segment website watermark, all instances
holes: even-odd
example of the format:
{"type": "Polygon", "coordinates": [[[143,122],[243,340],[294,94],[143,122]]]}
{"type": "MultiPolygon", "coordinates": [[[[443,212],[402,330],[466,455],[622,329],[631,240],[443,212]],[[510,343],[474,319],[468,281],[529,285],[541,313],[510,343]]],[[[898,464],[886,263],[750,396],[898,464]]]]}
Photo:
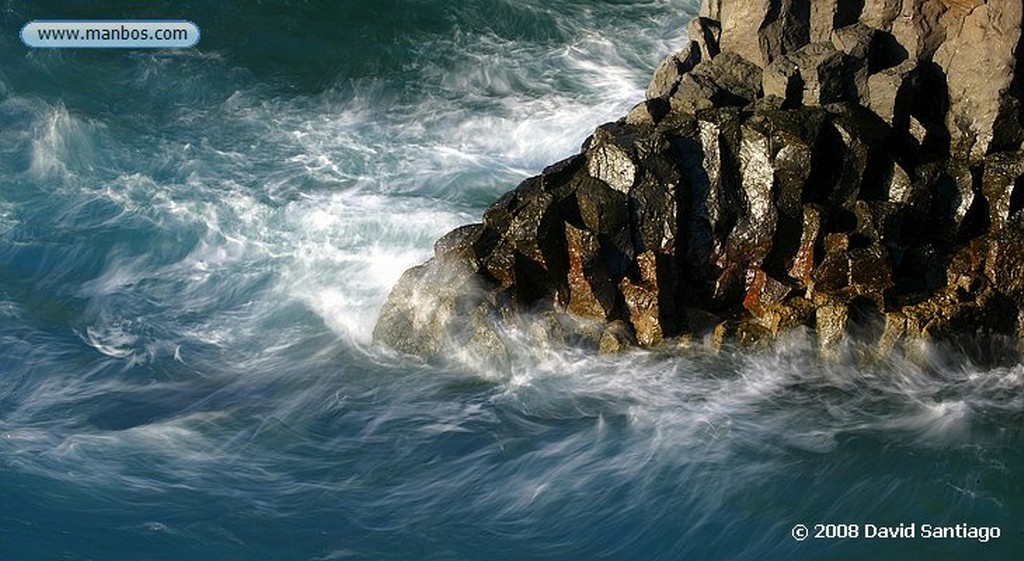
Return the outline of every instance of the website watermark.
{"type": "Polygon", "coordinates": [[[119,48],[123,49],[156,48],[187,48],[195,46],[200,38],[200,29],[193,23],[186,20],[34,20],[25,25],[21,30],[20,35],[22,42],[27,46],[33,48],[119,48]]]}

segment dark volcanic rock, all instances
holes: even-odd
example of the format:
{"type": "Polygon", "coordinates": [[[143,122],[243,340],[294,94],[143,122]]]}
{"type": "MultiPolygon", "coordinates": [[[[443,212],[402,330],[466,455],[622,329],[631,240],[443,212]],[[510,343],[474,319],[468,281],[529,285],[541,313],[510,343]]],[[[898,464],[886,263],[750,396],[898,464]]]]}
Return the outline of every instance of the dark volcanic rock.
{"type": "Polygon", "coordinates": [[[669,99],[671,109],[677,112],[694,113],[699,110],[732,105],[743,106],[755,100],[760,96],[762,78],[762,69],[731,52],[723,52],[718,56],[697,66],[690,72],[681,76],[669,99]]]}
{"type": "MultiPolygon", "coordinates": [[[[778,57],[764,72],[764,94],[782,97],[790,107],[821,105],[836,102],[855,97],[857,89],[858,73],[863,68],[847,61],[857,60],[848,57],[829,43],[816,43],[807,45],[793,53],[778,57]]],[[[859,80],[865,84],[861,89],[866,89],[866,76],[859,80]]]]}
{"type": "Polygon", "coordinates": [[[773,337],[781,330],[802,326],[815,333],[826,354],[848,333],[871,332],[883,354],[912,338],[949,338],[964,332],[1023,340],[1024,302],[1024,87],[1021,3],[977,0],[707,0],[689,27],[690,44],[657,68],[644,101],[620,121],[599,126],[579,154],[550,167],[503,196],[484,213],[482,223],[457,228],[435,244],[435,259],[404,274],[384,307],[373,337],[400,351],[431,358],[453,348],[490,361],[508,361],[501,329],[523,317],[547,318],[523,323],[531,334],[557,333],[558,341],[589,341],[602,352],[617,352],[634,345],[653,348],[671,337],[692,335],[718,347],[729,336],[746,343],[773,337]]]}

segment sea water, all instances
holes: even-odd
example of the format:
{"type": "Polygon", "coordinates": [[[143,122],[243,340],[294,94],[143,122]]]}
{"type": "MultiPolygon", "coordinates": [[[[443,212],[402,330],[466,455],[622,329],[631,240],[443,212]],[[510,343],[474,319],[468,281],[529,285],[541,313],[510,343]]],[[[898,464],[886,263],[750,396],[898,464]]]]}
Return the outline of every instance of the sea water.
{"type": "Polygon", "coordinates": [[[938,347],[866,361],[870,350],[850,342],[836,362],[819,360],[811,337],[797,331],[769,349],[687,350],[602,357],[577,349],[516,346],[506,367],[462,361],[428,365],[372,345],[371,329],[388,292],[403,270],[430,257],[434,240],[458,225],[478,220],[484,208],[520,181],[574,152],[596,125],[619,117],[638,101],[657,62],[684,43],[686,23],[698,8],[692,0],[436,0],[87,3],[9,0],[0,4],[0,494],[0,560],[410,560],[1021,559],[1024,549],[1024,366],[982,367],[938,347]],[[197,48],[179,50],[30,50],[18,40],[18,30],[31,19],[164,18],[192,20],[203,33],[197,48]],[[924,538],[923,525],[951,530],[924,538]]]}

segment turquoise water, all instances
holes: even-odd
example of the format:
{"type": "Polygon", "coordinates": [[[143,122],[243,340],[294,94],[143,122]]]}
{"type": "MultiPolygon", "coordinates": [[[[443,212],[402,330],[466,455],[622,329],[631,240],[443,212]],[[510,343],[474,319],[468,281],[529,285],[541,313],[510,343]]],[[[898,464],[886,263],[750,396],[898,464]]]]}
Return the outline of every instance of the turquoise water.
{"type": "Polygon", "coordinates": [[[455,226],[476,220],[487,205],[522,179],[576,150],[590,130],[636,104],[657,61],[681,44],[694,1],[351,1],[80,3],[10,1],[0,4],[0,505],[0,560],[20,560],[647,559],[1019,559],[1024,549],[1024,367],[981,369],[937,347],[872,363],[855,344],[835,363],[820,363],[807,336],[797,333],[772,350],[593,357],[579,351],[516,346],[511,366],[504,369],[455,356],[449,366],[419,364],[370,345],[372,326],[389,289],[404,269],[429,258],[433,240],[455,226]],[[16,38],[21,25],[34,18],[184,17],[203,30],[199,49],[184,51],[29,51],[16,38]],[[999,526],[1000,539],[793,540],[791,527],[821,523],[999,526]]]}

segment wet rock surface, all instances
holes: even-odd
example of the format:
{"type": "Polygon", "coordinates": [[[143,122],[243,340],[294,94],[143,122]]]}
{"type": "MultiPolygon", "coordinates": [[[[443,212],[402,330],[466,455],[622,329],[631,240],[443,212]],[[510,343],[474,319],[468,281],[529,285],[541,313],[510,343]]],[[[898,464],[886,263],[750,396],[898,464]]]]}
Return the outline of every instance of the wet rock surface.
{"type": "Polygon", "coordinates": [[[919,338],[954,339],[961,335],[999,338],[1015,348],[1024,337],[1024,154],[1022,3],[999,0],[871,0],[856,2],[790,0],[707,0],[689,29],[691,43],[658,67],[644,101],[620,121],[599,126],[579,154],[551,166],[500,198],[484,214],[482,223],[458,228],[437,242],[434,259],[405,273],[382,310],[373,338],[400,351],[428,358],[453,349],[506,361],[501,325],[528,325],[540,316],[563,340],[589,341],[602,352],[657,346],[678,337],[718,344],[731,338],[743,342],[770,340],[786,329],[801,328],[816,334],[826,355],[856,326],[867,324],[882,353],[919,338]]]}

